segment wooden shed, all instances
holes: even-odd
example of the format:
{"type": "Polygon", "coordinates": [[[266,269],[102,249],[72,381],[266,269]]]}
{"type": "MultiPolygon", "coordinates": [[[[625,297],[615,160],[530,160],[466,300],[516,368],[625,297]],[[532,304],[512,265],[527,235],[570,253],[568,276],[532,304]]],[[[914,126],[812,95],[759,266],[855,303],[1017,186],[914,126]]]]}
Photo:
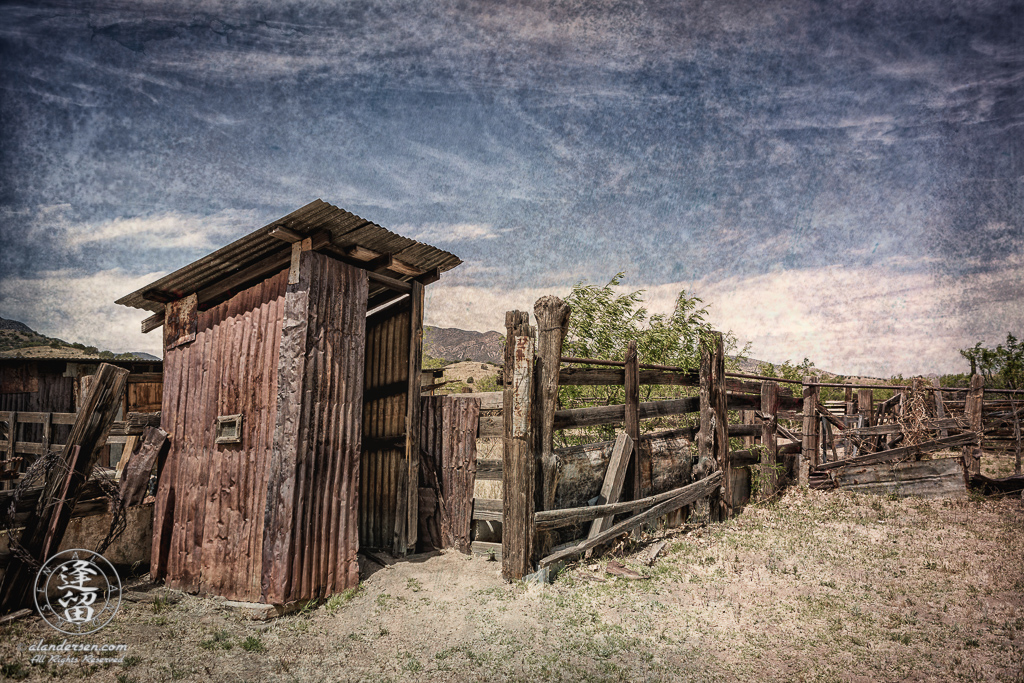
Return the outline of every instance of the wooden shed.
{"type": "Polygon", "coordinates": [[[151,574],[182,590],[277,604],[325,596],[358,583],[357,549],[361,546],[404,554],[416,548],[417,529],[423,288],[462,262],[450,253],[396,234],[323,201],[318,200],[117,301],[154,313],[143,322],[143,332],[164,326],[164,388],[161,425],[171,436],[170,452],[160,474],[155,512],[151,574]]]}

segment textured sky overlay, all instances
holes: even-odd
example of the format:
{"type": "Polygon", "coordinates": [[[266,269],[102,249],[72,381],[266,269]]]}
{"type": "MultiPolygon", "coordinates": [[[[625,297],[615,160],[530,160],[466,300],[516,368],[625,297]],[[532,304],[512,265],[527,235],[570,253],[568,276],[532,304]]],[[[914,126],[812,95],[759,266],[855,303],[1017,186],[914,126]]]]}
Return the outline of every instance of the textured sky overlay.
{"type": "Polygon", "coordinates": [[[566,294],[575,281],[603,283],[622,270],[629,289],[647,288],[652,310],[667,312],[681,288],[706,300],[714,324],[752,342],[751,355],[774,361],[810,359],[832,371],[880,376],[965,370],[956,349],[1024,332],[1024,2],[755,2],[285,3],[133,2],[0,5],[0,316],[24,321],[43,333],[117,350],[160,351],[159,335],[138,333],[142,312],[115,306],[112,300],[319,197],[391,229],[454,252],[466,263],[428,288],[427,323],[475,330],[502,329],[506,309],[527,309],[542,294],[566,294]]]}

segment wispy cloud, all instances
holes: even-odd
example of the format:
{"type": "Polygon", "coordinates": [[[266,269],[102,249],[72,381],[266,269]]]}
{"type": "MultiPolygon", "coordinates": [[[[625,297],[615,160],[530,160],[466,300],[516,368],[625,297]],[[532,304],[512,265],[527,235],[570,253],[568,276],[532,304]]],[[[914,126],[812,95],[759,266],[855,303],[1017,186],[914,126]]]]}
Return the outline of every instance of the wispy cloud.
{"type": "Polygon", "coordinates": [[[400,234],[407,235],[421,241],[429,243],[446,243],[496,239],[501,233],[491,225],[483,223],[461,223],[449,224],[435,223],[416,226],[406,225],[396,226],[392,229],[400,234]]]}
{"type": "Polygon", "coordinates": [[[147,216],[116,218],[112,220],[94,223],[66,223],[62,225],[68,245],[73,248],[96,243],[129,243],[134,247],[148,249],[194,249],[219,248],[229,238],[254,229],[255,212],[230,210],[220,212],[207,216],[190,215],[177,212],[168,212],[147,216]]]}
{"type": "Polygon", "coordinates": [[[114,300],[151,282],[164,273],[129,274],[119,269],[88,273],[70,270],[41,271],[37,277],[0,278],[0,316],[21,321],[43,334],[72,342],[78,342],[117,352],[140,351],[162,356],[162,338],[159,332],[143,335],[139,326],[146,312],[113,304],[114,300]]]}

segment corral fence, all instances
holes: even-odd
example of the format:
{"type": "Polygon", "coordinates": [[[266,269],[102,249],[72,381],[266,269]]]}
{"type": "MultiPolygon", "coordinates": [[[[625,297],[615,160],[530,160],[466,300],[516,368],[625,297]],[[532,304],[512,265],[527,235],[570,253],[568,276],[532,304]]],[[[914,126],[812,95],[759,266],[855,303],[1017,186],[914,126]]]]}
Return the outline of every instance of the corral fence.
{"type": "Polygon", "coordinates": [[[506,578],[521,578],[534,570],[583,556],[626,532],[663,520],[676,525],[697,511],[711,522],[732,516],[751,499],[768,500],[789,482],[816,488],[858,487],[871,493],[897,490],[906,495],[966,495],[966,483],[979,477],[981,453],[995,445],[1019,451],[1021,410],[1012,392],[987,401],[979,375],[968,388],[940,388],[918,382],[908,386],[831,384],[810,375],[798,381],[740,373],[726,373],[722,335],[715,332],[701,350],[699,370],[643,363],[631,343],[623,361],[562,356],[562,346],[568,322],[568,307],[555,297],[544,297],[535,304],[536,328],[530,325],[528,313],[513,310],[506,315],[506,352],[500,410],[497,393],[469,395],[480,399],[479,439],[502,438],[502,458],[475,461],[475,479],[502,482],[502,498],[475,498],[471,514],[478,527],[501,522],[500,543],[476,541],[472,550],[500,557],[506,578]],[[625,397],[623,404],[565,408],[559,405],[558,389],[567,386],[622,386],[625,397]],[[556,448],[555,433],[580,435],[582,429],[610,425],[618,430],[613,439],[556,448]],[[686,395],[640,401],[641,387],[675,387],[686,395]],[[844,401],[821,401],[821,391],[828,386],[844,391],[844,401]],[[959,448],[957,456],[922,460],[922,456],[959,448]],[[893,397],[875,403],[875,392],[894,391],[893,397]],[[670,417],[674,428],[657,430],[670,417]]]}

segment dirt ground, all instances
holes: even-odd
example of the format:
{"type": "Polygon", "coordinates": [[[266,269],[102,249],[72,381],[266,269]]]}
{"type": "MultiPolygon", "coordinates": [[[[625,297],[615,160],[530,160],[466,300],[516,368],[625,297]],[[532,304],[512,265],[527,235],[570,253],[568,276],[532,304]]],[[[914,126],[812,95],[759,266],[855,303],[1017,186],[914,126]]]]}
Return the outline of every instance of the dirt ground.
{"type": "Polygon", "coordinates": [[[62,639],[35,616],[0,630],[0,662],[6,679],[88,678],[99,681],[539,681],[776,681],[1024,681],[1024,510],[1019,497],[958,502],[889,499],[860,495],[793,491],[774,504],[749,508],[726,524],[658,532],[669,544],[651,568],[635,561],[650,539],[565,569],[552,585],[504,584],[499,563],[450,553],[420,556],[385,567],[369,563],[360,588],[309,610],[264,623],[246,620],[215,599],[158,590],[159,600],[124,602],[113,623],[99,633],[68,641],[128,644],[123,663],[114,665],[30,664],[29,646],[41,640],[59,644],[62,639]],[[617,579],[602,571],[612,555],[648,578],[640,580],[617,579]]]}

